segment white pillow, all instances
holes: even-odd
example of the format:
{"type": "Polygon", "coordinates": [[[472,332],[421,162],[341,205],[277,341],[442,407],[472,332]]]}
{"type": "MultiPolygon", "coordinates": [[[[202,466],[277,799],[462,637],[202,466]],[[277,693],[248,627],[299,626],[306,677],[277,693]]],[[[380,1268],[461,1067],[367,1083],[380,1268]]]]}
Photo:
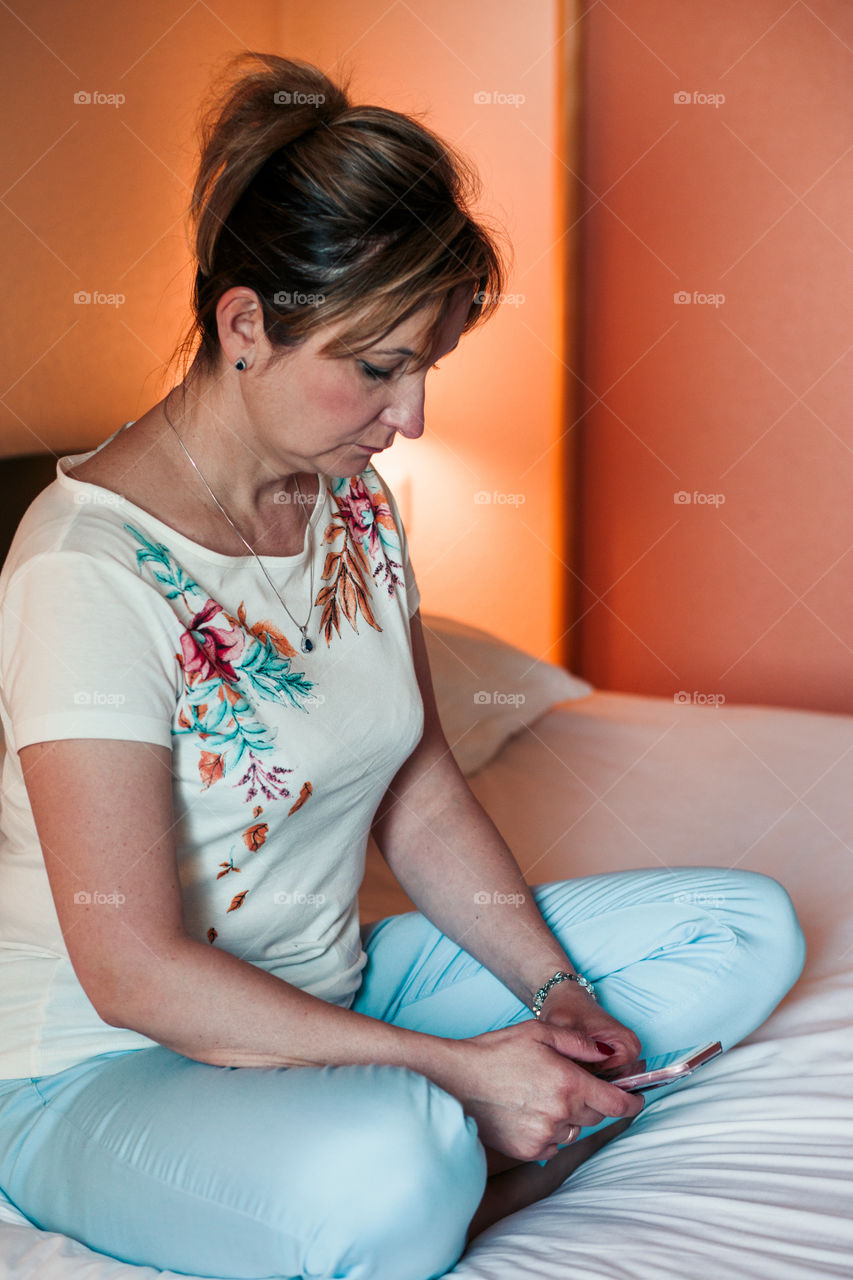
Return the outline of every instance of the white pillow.
{"type": "Polygon", "coordinates": [[[427,613],[421,615],[441,724],[458,765],[466,776],[472,775],[489,762],[512,735],[533,722],[556,703],[591,695],[593,687],[560,667],[538,659],[487,632],[446,617],[427,613]]]}

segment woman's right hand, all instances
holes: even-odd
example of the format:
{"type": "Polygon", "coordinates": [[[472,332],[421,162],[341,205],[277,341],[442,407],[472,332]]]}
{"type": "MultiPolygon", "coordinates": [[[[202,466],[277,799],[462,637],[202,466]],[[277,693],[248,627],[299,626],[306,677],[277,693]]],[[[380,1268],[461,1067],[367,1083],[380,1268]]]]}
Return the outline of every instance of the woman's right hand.
{"type": "Polygon", "coordinates": [[[643,1109],[644,1097],[627,1093],[593,1076],[582,1064],[606,1064],[608,1056],[584,1036],[565,1028],[533,1019],[454,1043],[452,1078],[444,1085],[458,1098],[467,1113],[476,1120],[481,1141],[489,1147],[522,1161],[549,1160],[567,1140],[571,1126],[594,1126],[606,1116],[632,1118],[643,1109]]]}

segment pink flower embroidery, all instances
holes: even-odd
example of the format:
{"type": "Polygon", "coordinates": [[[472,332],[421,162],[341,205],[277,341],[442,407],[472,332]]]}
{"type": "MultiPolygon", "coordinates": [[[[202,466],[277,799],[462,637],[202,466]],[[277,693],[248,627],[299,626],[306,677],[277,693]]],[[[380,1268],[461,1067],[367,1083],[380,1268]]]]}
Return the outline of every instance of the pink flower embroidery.
{"type": "Polygon", "coordinates": [[[390,524],[390,510],[381,493],[377,494],[375,502],[362,477],[350,477],[348,490],[343,494],[335,494],[339,513],[347,522],[352,537],[366,547],[371,556],[381,549],[377,521],[385,517],[390,524]]]}
{"type": "Polygon", "coordinates": [[[187,676],[197,675],[204,681],[217,675],[236,684],[238,677],[232,664],[239,658],[245,646],[245,635],[240,629],[215,627],[207,625],[210,619],[221,612],[220,604],[209,598],[202,610],[193,617],[188,628],[181,635],[184,669],[187,676]]]}

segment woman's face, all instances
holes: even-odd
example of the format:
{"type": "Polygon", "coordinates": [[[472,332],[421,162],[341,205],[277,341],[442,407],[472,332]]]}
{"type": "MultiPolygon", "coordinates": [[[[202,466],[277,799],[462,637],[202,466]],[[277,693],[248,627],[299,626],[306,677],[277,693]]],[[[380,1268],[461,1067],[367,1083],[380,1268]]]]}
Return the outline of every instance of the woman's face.
{"type": "MultiPolygon", "coordinates": [[[[357,355],[329,358],[319,354],[321,348],[349,322],[324,327],[293,351],[264,368],[230,375],[239,379],[249,417],[258,430],[257,447],[273,468],[279,460],[287,469],[318,471],[337,478],[361,473],[373,454],[391,446],[398,432],[409,438],[418,438],[424,430],[425,380],[431,366],[407,372],[408,354],[417,349],[428,319],[419,311],[371,347],[357,355]]],[[[471,304],[472,290],[459,288],[455,294],[430,359],[437,360],[456,346],[471,304]]]]}

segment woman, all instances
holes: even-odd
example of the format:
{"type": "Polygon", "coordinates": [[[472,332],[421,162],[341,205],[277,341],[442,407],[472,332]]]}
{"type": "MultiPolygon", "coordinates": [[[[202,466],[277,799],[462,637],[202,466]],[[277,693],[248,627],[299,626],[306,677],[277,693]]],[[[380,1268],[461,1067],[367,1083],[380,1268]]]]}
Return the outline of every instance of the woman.
{"type": "Polygon", "coordinates": [[[473,178],[449,148],[411,118],[351,101],[315,67],[270,56],[246,55],[229,90],[207,117],[192,205],[197,261],[191,367],[176,390],[93,452],[60,461],[56,480],[27,511],[0,580],[2,719],[6,742],[0,858],[0,1186],[32,1221],[125,1260],[213,1277],[342,1276],[421,1280],[444,1273],[483,1226],[549,1192],[643,1106],[589,1070],[716,1038],[733,1045],[769,1015],[803,965],[802,936],[785,890],[761,875],[710,869],[613,874],[528,889],[511,854],[456,767],[438,721],[404,531],[393,498],[370,460],[397,437],[422,434],[425,373],[497,304],[505,274],[494,240],[467,210],[473,178]],[[369,831],[418,910],[360,931],[356,901],[369,831]]]}

